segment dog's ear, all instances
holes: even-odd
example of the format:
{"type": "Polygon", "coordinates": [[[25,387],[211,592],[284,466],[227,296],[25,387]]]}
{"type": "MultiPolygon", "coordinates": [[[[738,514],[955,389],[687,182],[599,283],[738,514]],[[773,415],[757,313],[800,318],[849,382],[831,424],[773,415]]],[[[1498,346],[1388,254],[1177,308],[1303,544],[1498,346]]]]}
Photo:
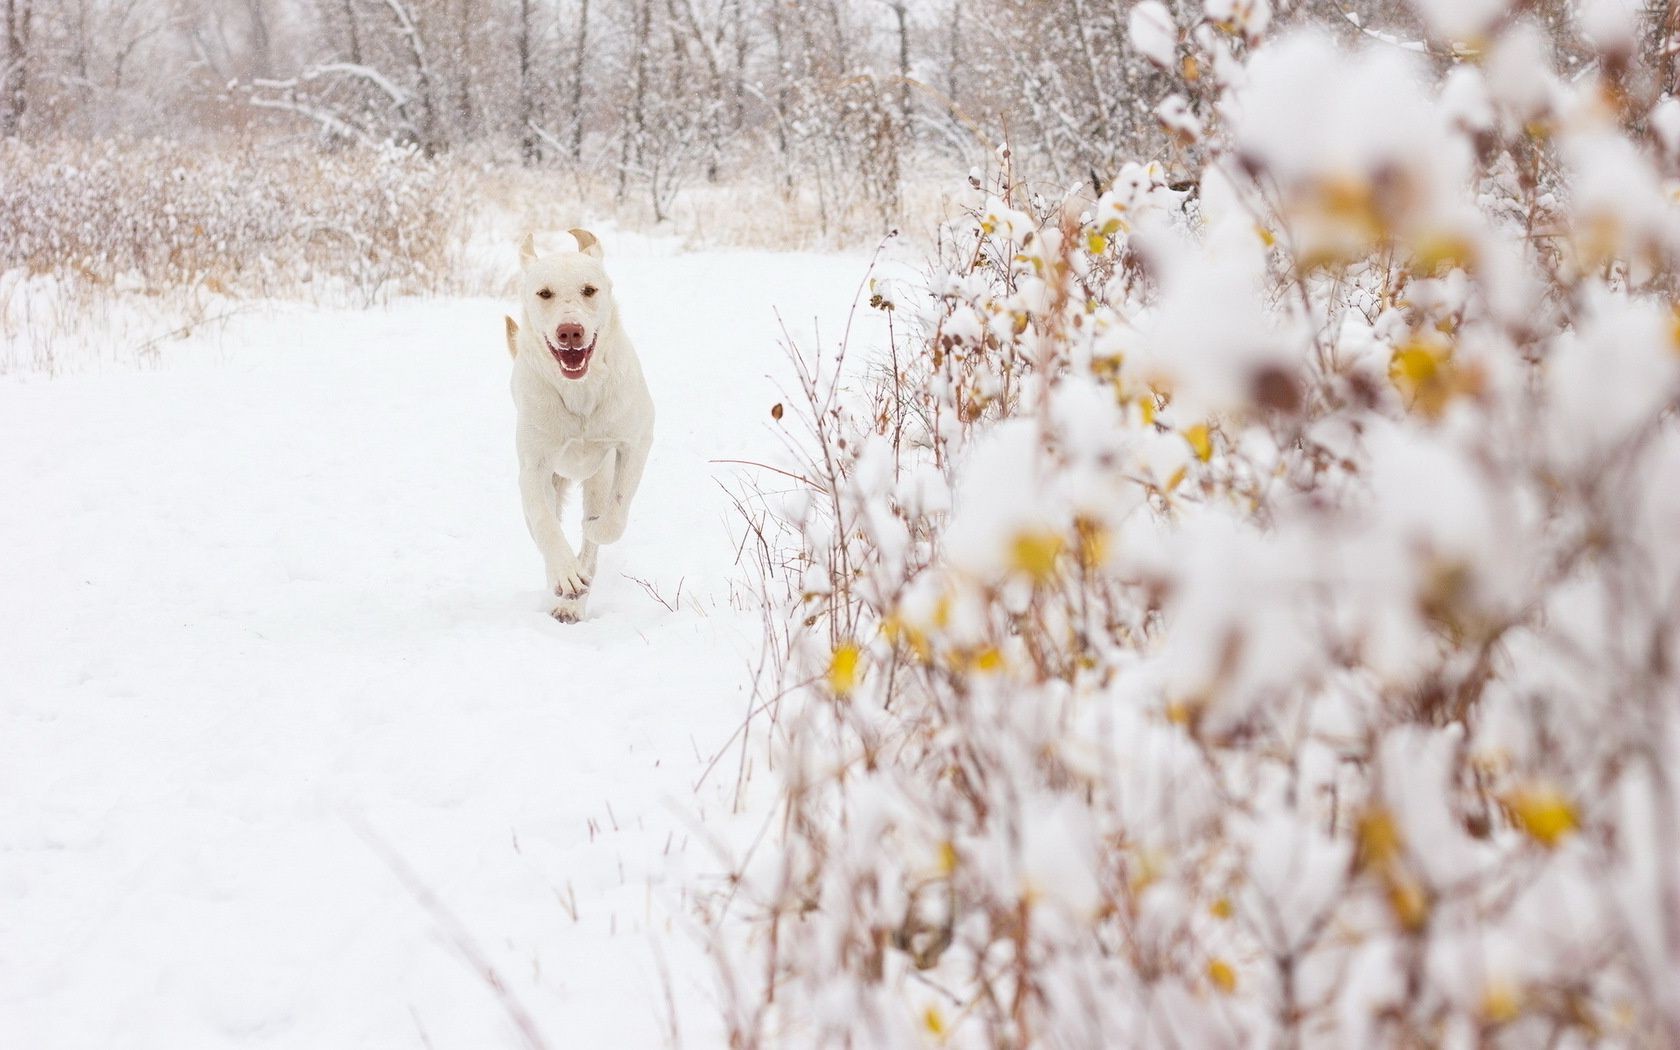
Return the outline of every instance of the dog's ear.
{"type": "Polygon", "coordinates": [[[518,350],[517,343],[519,328],[517,322],[510,316],[504,316],[507,346],[510,357],[517,357],[518,350]]]}
{"type": "Polygon", "coordinates": [[[569,230],[577,241],[580,252],[599,260],[603,259],[604,251],[598,238],[587,230],[576,228],[569,230]]]}
{"type": "Polygon", "coordinates": [[[528,232],[525,236],[520,247],[520,258],[522,266],[527,267],[536,261],[537,257],[533,234],[528,232]]]}

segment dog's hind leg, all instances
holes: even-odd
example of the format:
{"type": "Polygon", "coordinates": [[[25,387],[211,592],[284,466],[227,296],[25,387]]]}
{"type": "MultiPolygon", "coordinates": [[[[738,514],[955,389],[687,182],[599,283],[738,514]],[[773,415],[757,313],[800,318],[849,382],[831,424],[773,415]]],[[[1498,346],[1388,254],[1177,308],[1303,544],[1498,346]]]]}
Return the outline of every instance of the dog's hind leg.
{"type": "Polygon", "coordinates": [[[610,539],[601,538],[601,524],[613,514],[613,480],[618,478],[618,452],[612,452],[601,466],[583,485],[583,556],[593,561],[602,543],[611,543],[617,536],[610,539]]]}
{"type": "Polygon", "coordinates": [[[600,545],[595,538],[595,524],[610,505],[615,473],[616,454],[609,457],[599,470],[583,483],[584,542],[581,549],[580,562],[584,566],[586,575],[593,577],[597,565],[600,545]]]}
{"type": "Polygon", "coordinates": [[[620,446],[614,454],[610,472],[605,469],[589,482],[603,481],[603,486],[592,503],[588,498],[589,490],[586,486],[586,503],[585,538],[601,544],[614,543],[621,537],[626,525],[629,506],[639,484],[649,451],[649,442],[645,440],[637,444],[620,446]]]}

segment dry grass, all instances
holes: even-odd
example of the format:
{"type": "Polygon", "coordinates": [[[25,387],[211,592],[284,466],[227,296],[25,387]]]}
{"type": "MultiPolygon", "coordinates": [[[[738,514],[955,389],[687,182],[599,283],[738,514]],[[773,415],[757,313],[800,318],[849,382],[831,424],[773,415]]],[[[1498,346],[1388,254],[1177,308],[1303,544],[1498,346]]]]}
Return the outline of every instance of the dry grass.
{"type": "Polygon", "coordinates": [[[849,250],[875,244],[883,234],[896,229],[911,237],[931,241],[939,224],[956,216],[960,211],[951,189],[956,180],[931,176],[908,182],[899,193],[899,206],[888,214],[861,199],[843,201],[825,200],[810,186],[786,187],[753,177],[687,186],[677,193],[664,220],[656,220],[651,205],[642,195],[633,194],[620,199],[612,179],[558,169],[491,168],[474,178],[481,204],[511,216],[519,229],[564,230],[582,221],[605,221],[629,231],[675,236],[687,250],[734,248],[792,251],[849,250]]]}
{"type": "Polygon", "coordinates": [[[457,290],[466,211],[459,171],[397,148],[326,151],[287,141],[229,143],[219,150],[160,140],[109,140],[0,143],[0,370],[54,370],[89,356],[142,361],[163,344],[259,299],[289,299],[330,306],[370,306],[400,296],[457,290]]]}

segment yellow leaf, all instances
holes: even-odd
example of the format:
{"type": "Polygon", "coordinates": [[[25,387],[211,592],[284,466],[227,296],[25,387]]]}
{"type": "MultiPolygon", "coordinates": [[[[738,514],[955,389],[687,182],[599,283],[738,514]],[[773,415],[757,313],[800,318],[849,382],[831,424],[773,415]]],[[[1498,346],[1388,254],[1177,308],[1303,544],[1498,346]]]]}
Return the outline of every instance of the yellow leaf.
{"type": "Polygon", "coordinates": [[[1481,1013],[1488,1022],[1495,1024],[1504,1024],[1516,1018],[1521,1010],[1522,998],[1520,989],[1508,980],[1495,978],[1484,989],[1481,1001],[1481,1013]]]}
{"type": "Polygon", "coordinates": [[[1109,539],[1108,530],[1099,522],[1081,516],[1074,521],[1075,531],[1078,542],[1077,553],[1079,564],[1087,570],[1100,566],[1106,559],[1109,539]]]}
{"type": "Polygon", "coordinates": [[[922,1017],[923,1026],[936,1037],[943,1038],[948,1031],[946,1023],[937,1007],[930,1004],[925,1010],[922,1017]]]}
{"type": "Polygon", "coordinates": [[[1135,857],[1135,865],[1132,869],[1128,881],[1129,888],[1134,895],[1142,893],[1159,880],[1166,866],[1161,855],[1153,851],[1142,851],[1135,857]]]}
{"type": "Polygon", "coordinates": [[[1362,236],[1371,237],[1380,235],[1383,227],[1377,206],[1375,186],[1361,175],[1346,175],[1323,180],[1317,188],[1317,205],[1326,217],[1362,236]]]}
{"type": "Polygon", "coordinates": [[[1198,460],[1206,462],[1211,458],[1212,448],[1210,428],[1205,424],[1196,424],[1184,432],[1184,437],[1190,445],[1198,460]]]}
{"type": "Polygon", "coordinates": [[[1587,217],[1579,222],[1576,232],[1577,247],[1585,262],[1587,269],[1597,268],[1618,254],[1623,245],[1624,237],[1623,225],[1614,214],[1600,213],[1587,217]]]}
{"type": "Polygon", "coordinates": [[[1403,840],[1399,829],[1391,813],[1383,807],[1369,809],[1359,817],[1356,827],[1357,857],[1361,867],[1377,866],[1382,868],[1397,859],[1403,846],[1403,840]]]}
{"type": "Polygon", "coordinates": [[[953,843],[948,840],[940,842],[939,853],[939,870],[941,875],[948,876],[955,871],[958,861],[958,856],[953,843]]]}
{"type": "Polygon", "coordinates": [[[1429,343],[1413,342],[1396,349],[1393,354],[1390,365],[1391,378],[1401,380],[1414,389],[1432,381],[1439,372],[1446,356],[1440,348],[1429,343]]]}
{"type": "Polygon", "coordinates": [[[1475,246],[1462,235],[1449,232],[1425,233],[1418,237],[1413,245],[1413,270],[1419,274],[1433,275],[1449,270],[1466,266],[1472,261],[1475,246]]]}
{"type": "Polygon", "coordinates": [[[1555,787],[1545,784],[1536,784],[1514,790],[1506,796],[1505,801],[1518,827],[1537,841],[1550,848],[1578,829],[1578,818],[1573,804],[1555,787]]]}
{"type": "Polygon", "coordinates": [[[1427,923],[1430,911],[1429,901],[1422,887],[1413,879],[1407,876],[1400,876],[1391,880],[1388,892],[1388,900],[1403,930],[1414,933],[1421,931],[1427,923]]]}
{"type": "Polygon", "coordinates": [[[1108,245],[1107,238],[1100,233],[1094,232],[1088,235],[1087,242],[1087,248],[1091,255],[1101,255],[1106,249],[1108,245]]]}
{"type": "Polygon", "coordinates": [[[1018,534],[1013,541],[1011,553],[1011,567],[1039,583],[1046,582],[1054,576],[1056,561],[1063,548],[1063,539],[1053,531],[1029,531],[1018,534]]]}
{"type": "Polygon", "coordinates": [[[1230,919],[1234,912],[1233,904],[1228,897],[1220,897],[1209,906],[1209,913],[1218,919],[1225,920],[1230,919]]]}
{"type": "Polygon", "coordinates": [[[1165,708],[1165,715],[1169,723],[1192,728],[1199,719],[1208,702],[1205,696],[1189,696],[1168,701],[1165,708]]]}
{"type": "Polygon", "coordinates": [[[1207,975],[1210,981],[1222,992],[1229,994],[1235,991],[1237,984],[1237,974],[1231,965],[1222,959],[1214,958],[1207,964],[1207,975]]]}
{"type": "Polygon", "coordinates": [[[1004,662],[1001,652],[993,647],[985,647],[974,656],[974,666],[976,670],[985,673],[991,673],[1001,669],[1004,662]]]}
{"type": "Polygon", "coordinates": [[[1456,394],[1473,390],[1477,382],[1469,375],[1461,376],[1454,366],[1451,346],[1424,340],[1415,340],[1396,349],[1391,359],[1389,373],[1391,381],[1411,406],[1432,418],[1438,416],[1456,394]]]}
{"type": "Polygon", "coordinates": [[[1111,354],[1093,356],[1091,363],[1091,371],[1094,376],[1105,379],[1117,379],[1124,364],[1124,353],[1116,352],[1111,354]]]}
{"type": "Polygon", "coordinates": [[[858,648],[852,645],[843,645],[835,650],[828,673],[829,686],[836,695],[846,695],[855,687],[860,655],[858,648]]]}

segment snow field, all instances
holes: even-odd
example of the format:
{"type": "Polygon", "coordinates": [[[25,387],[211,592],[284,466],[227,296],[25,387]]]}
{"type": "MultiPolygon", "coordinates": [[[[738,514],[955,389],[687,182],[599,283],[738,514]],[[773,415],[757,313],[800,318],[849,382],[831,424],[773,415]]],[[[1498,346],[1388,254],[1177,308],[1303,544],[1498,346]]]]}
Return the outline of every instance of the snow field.
{"type": "MultiPolygon", "coordinates": [[[[500,300],[412,301],[371,313],[274,310],[239,317],[222,334],[164,350],[162,369],[0,380],[0,727],[0,1025],[0,1045],[43,1048],[518,1046],[523,1038],[492,992],[380,853],[387,846],[464,929],[552,1046],[708,1045],[716,1039],[708,971],[688,908],[725,867],[708,842],[755,829],[762,817],[729,817],[734,765],[693,787],[743,716],[760,627],[735,565],[735,523],[713,459],[774,456],[769,406],[781,397],[778,310],[796,337],[839,334],[866,259],[734,252],[675,256],[653,242],[607,242],[609,272],[659,406],[656,447],[624,540],[604,552],[587,622],[567,628],[547,618],[541,566],[518,511],[500,300]],[[670,611],[629,577],[645,580],[678,609],[670,611]]],[[[859,311],[853,342],[875,338],[875,316],[859,311]]]]}

